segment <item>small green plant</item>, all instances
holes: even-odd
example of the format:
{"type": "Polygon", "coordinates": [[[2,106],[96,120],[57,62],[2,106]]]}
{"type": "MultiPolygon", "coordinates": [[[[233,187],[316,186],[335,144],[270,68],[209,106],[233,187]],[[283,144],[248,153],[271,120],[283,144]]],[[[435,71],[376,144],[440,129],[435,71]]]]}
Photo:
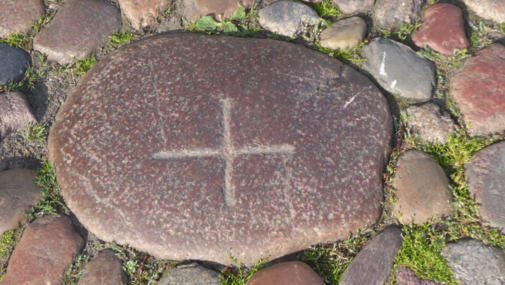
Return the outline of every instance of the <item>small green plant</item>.
{"type": "Polygon", "coordinates": [[[373,232],[371,229],[365,228],[360,230],[345,240],[325,245],[320,245],[313,247],[305,252],[305,256],[303,257],[303,261],[313,268],[323,279],[328,284],[336,285],[339,283],[343,273],[352,260],[366,243],[373,232]]]}
{"type": "Polygon", "coordinates": [[[42,161],[42,166],[37,171],[36,184],[42,187],[42,197],[36,206],[32,207],[30,213],[25,213],[30,219],[34,219],[40,217],[53,214],[56,214],[66,209],[66,207],[61,196],[60,192],[60,188],[57,182],[56,175],[56,171],[54,167],[51,162],[44,157],[42,161]]]}
{"type": "Polygon", "coordinates": [[[446,235],[443,231],[435,229],[429,221],[419,226],[413,225],[404,225],[403,230],[403,245],[395,259],[395,269],[401,265],[406,265],[415,271],[417,276],[424,279],[430,279],[444,282],[447,284],[459,284],[454,278],[453,273],[446,260],[439,254],[445,245],[445,239],[446,235]]]}
{"type": "Polygon", "coordinates": [[[109,37],[109,42],[111,47],[116,48],[127,43],[132,39],[134,38],[134,37],[133,33],[124,32],[124,31],[120,33],[117,33],[109,37]]]}
{"type": "Polygon", "coordinates": [[[74,75],[82,75],[86,74],[88,70],[92,68],[97,62],[96,58],[93,56],[80,60],[76,60],[72,67],[74,71],[73,70],[74,75]]]}
{"type": "Polygon", "coordinates": [[[210,33],[219,33],[220,30],[226,34],[235,34],[243,36],[249,36],[252,32],[247,26],[241,23],[246,17],[251,18],[246,12],[246,8],[240,4],[234,12],[229,19],[223,18],[219,17],[219,21],[215,21],[212,16],[205,16],[197,20],[194,25],[189,25],[191,29],[195,30],[204,31],[210,33]]]}
{"type": "Polygon", "coordinates": [[[11,46],[27,50],[31,50],[31,43],[33,39],[33,37],[29,34],[18,33],[14,33],[9,35],[8,35],[6,39],[4,40],[0,40],[1,41],[6,42],[11,46]]]}
{"type": "Polygon", "coordinates": [[[250,278],[257,272],[263,268],[266,261],[265,259],[262,259],[255,264],[249,271],[243,265],[239,263],[237,258],[230,256],[230,259],[235,266],[236,272],[232,273],[231,270],[225,270],[222,274],[226,277],[221,281],[221,285],[245,285],[250,278]]]}
{"type": "Polygon", "coordinates": [[[332,57],[336,58],[344,62],[349,64],[350,63],[356,66],[358,66],[363,62],[366,60],[361,56],[361,50],[362,48],[365,44],[365,42],[361,42],[353,48],[351,49],[342,49],[334,50],[322,47],[318,43],[317,46],[319,50],[319,51],[327,54],[332,57]]]}
{"type": "Polygon", "coordinates": [[[399,29],[385,30],[381,30],[382,36],[382,37],[391,39],[402,42],[408,42],[411,38],[412,34],[421,26],[421,23],[417,22],[419,23],[409,24],[402,24],[400,28],[399,29]]]}
{"type": "Polygon", "coordinates": [[[73,264],[69,266],[65,273],[65,275],[63,283],[65,285],[73,285],[77,284],[80,278],[84,272],[85,271],[85,267],[89,260],[90,256],[85,254],[81,254],[77,255],[76,259],[73,264]]]}
{"type": "Polygon", "coordinates": [[[332,0],[325,0],[325,1],[314,3],[313,7],[320,17],[327,19],[330,18],[340,18],[342,15],[338,7],[334,4],[332,0]]]}
{"type": "Polygon", "coordinates": [[[29,123],[28,126],[28,139],[33,141],[37,140],[40,141],[44,141],[46,137],[45,136],[46,128],[47,124],[44,122],[42,123],[35,124],[33,123],[29,123]]]}
{"type": "Polygon", "coordinates": [[[10,230],[10,231],[5,232],[2,236],[0,243],[0,256],[7,256],[12,247],[14,243],[14,230],[10,230]]]}

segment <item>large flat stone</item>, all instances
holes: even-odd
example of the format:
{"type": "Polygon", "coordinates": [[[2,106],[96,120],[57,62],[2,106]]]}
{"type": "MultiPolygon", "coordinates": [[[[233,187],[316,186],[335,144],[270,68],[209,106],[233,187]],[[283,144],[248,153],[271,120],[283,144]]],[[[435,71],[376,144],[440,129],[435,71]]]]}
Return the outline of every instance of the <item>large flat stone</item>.
{"type": "Polygon", "coordinates": [[[505,284],[505,255],[502,249],[496,248],[485,244],[478,240],[472,239],[468,239],[449,244],[444,247],[441,253],[447,260],[448,264],[454,272],[454,276],[463,284],[468,285],[500,285],[505,284]]]}
{"type": "Polygon", "coordinates": [[[31,212],[31,206],[36,205],[42,196],[41,192],[42,188],[35,183],[36,171],[24,169],[13,169],[0,172],[0,235],[6,231],[19,228],[22,223],[28,221],[25,212],[31,212]]]}
{"type": "Polygon", "coordinates": [[[252,7],[256,2],[256,0],[182,0],[183,6],[182,14],[190,21],[193,22],[199,18],[208,15],[213,16],[217,21],[219,16],[222,18],[230,18],[233,13],[238,7],[239,3],[240,4],[248,8],[252,7]]]}
{"type": "Polygon", "coordinates": [[[35,50],[47,55],[48,59],[57,61],[61,64],[67,64],[73,62],[73,59],[81,60],[90,55],[94,50],[107,44],[110,35],[119,31],[122,25],[120,11],[113,5],[105,0],[71,0],[62,6],[49,25],[44,28],[34,39],[33,45],[35,50]]]}
{"type": "Polygon", "coordinates": [[[477,53],[474,57],[467,59],[463,65],[453,77],[451,80],[451,94],[454,100],[459,106],[464,119],[468,126],[469,133],[473,135],[486,135],[500,132],[505,130],[505,77],[502,75],[505,74],[505,46],[498,44],[492,44],[477,53]]]}
{"type": "Polygon", "coordinates": [[[363,47],[362,54],[368,60],[364,62],[363,69],[370,73],[384,89],[390,92],[396,97],[400,99],[413,100],[423,102],[430,100],[435,86],[435,65],[427,59],[416,53],[406,45],[384,38],[377,38],[369,44],[363,47]]]}
{"type": "Polygon", "coordinates": [[[324,281],[305,263],[298,261],[293,261],[291,262],[286,262],[280,263],[259,271],[252,276],[245,285],[325,285],[324,281]]]}
{"type": "Polygon", "coordinates": [[[45,7],[42,0],[0,0],[0,37],[6,37],[10,34],[17,33],[27,33],[31,28],[31,24],[35,22],[45,11],[45,7]]]}
{"type": "Polygon", "coordinates": [[[480,213],[483,219],[489,222],[492,227],[498,227],[504,234],[505,232],[505,201],[505,142],[500,142],[487,147],[478,152],[465,167],[468,181],[468,189],[474,199],[476,199],[477,203],[481,204],[480,213]]]}
{"type": "Polygon", "coordinates": [[[479,16],[485,19],[492,20],[499,23],[505,23],[505,0],[463,0],[467,7],[474,12],[479,16]]]}
{"type": "Polygon", "coordinates": [[[391,274],[395,257],[402,246],[403,241],[402,232],[400,229],[391,227],[384,230],[372,239],[358,254],[352,261],[344,272],[339,285],[352,285],[375,284],[385,284],[391,274]]]}
{"type": "Polygon", "coordinates": [[[31,57],[29,53],[22,49],[10,46],[9,44],[4,42],[0,42],[0,85],[7,84],[11,82],[17,82],[23,79],[26,70],[31,66],[32,62],[31,57]]]}
{"type": "Polygon", "coordinates": [[[102,239],[130,245],[164,259],[197,259],[228,263],[230,253],[250,265],[265,257],[273,258],[305,248],[312,244],[341,238],[369,223],[375,223],[381,211],[382,189],[382,171],[392,132],[392,121],[386,100],[370,80],[351,68],[328,56],[291,43],[268,40],[189,34],[155,36],[129,45],[105,57],[89,72],[61,108],[49,136],[50,157],[56,166],[60,185],[67,204],[89,230],[102,239]]]}
{"type": "Polygon", "coordinates": [[[130,22],[132,27],[138,30],[149,25],[153,24],[158,16],[163,13],[166,8],[170,7],[172,0],[118,0],[121,10],[126,17],[130,22]]]}
{"type": "Polygon", "coordinates": [[[84,240],[75,230],[70,219],[67,216],[48,216],[36,219],[24,232],[20,241],[13,253],[9,261],[7,271],[2,281],[2,285],[21,285],[44,284],[62,284],[65,272],[72,263],[74,258],[84,248],[84,240]]]}
{"type": "Polygon", "coordinates": [[[392,29],[390,28],[400,29],[403,24],[413,24],[419,20],[421,11],[426,1],[422,0],[377,0],[374,9],[374,24],[379,27],[383,29],[392,29]]]}
{"type": "Polygon", "coordinates": [[[432,6],[425,11],[422,24],[418,32],[412,38],[414,44],[419,47],[429,47],[434,50],[446,55],[453,55],[456,50],[462,50],[467,48],[470,44],[465,33],[463,14],[461,9],[455,5],[447,3],[440,3],[432,6]]]}

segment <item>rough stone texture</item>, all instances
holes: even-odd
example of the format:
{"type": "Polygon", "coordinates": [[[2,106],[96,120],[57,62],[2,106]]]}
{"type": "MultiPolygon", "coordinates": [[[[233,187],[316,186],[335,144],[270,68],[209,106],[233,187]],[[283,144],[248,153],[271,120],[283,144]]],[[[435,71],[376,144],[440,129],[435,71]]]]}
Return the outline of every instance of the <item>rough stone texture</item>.
{"type": "Polygon", "coordinates": [[[34,39],[33,45],[35,50],[47,55],[48,59],[57,61],[61,64],[67,64],[72,62],[73,58],[81,60],[90,55],[94,50],[107,44],[110,35],[117,32],[121,29],[121,17],[120,12],[116,7],[105,0],[71,0],[61,7],[50,24],[43,29],[34,39]]]}
{"type": "Polygon", "coordinates": [[[193,22],[199,18],[203,16],[210,15],[217,19],[218,19],[218,14],[225,18],[230,18],[233,13],[238,7],[239,3],[240,4],[248,8],[253,6],[256,2],[256,0],[183,0],[183,5],[184,7],[182,11],[183,15],[190,21],[193,22]]]}
{"type": "Polygon", "coordinates": [[[452,199],[452,194],[449,185],[449,181],[444,171],[438,163],[430,155],[418,150],[409,150],[400,156],[396,165],[397,170],[395,173],[392,184],[396,191],[397,202],[394,205],[394,211],[400,214],[399,220],[406,224],[412,221],[416,224],[421,224],[435,216],[440,217],[448,215],[451,213],[450,203],[452,199]]]}
{"type": "Polygon", "coordinates": [[[402,24],[412,24],[416,22],[420,19],[420,14],[423,7],[426,1],[424,0],[377,0],[374,9],[374,24],[380,28],[385,29],[389,29],[393,28],[397,29],[401,28],[402,24]]]}
{"type": "Polygon", "coordinates": [[[4,85],[10,82],[17,82],[23,79],[26,69],[30,67],[32,63],[30,54],[23,50],[15,47],[9,46],[9,44],[1,41],[0,46],[0,85],[4,85]]]}
{"type": "Polygon", "coordinates": [[[324,281],[305,263],[298,261],[293,261],[291,262],[286,262],[280,263],[259,271],[252,276],[245,285],[325,285],[324,281]]]}
{"type": "Polygon", "coordinates": [[[389,142],[392,135],[392,121],[386,100],[370,80],[351,68],[326,55],[295,44],[280,41],[191,34],[173,34],[153,37],[134,43],[105,57],[87,74],[61,108],[49,136],[50,158],[56,165],[59,181],[67,204],[89,230],[102,239],[130,245],[164,259],[188,259],[211,260],[225,264],[229,262],[229,254],[247,258],[242,261],[250,265],[267,256],[276,257],[305,248],[311,244],[338,239],[376,220],[381,212],[383,163],[390,149],[389,142]]]}
{"type": "Polygon", "coordinates": [[[422,141],[426,142],[444,144],[448,142],[447,138],[450,134],[459,130],[459,126],[457,126],[448,114],[440,110],[439,106],[433,103],[427,103],[420,105],[412,105],[405,109],[406,120],[406,124],[422,141]]]}
{"type": "Polygon", "coordinates": [[[126,17],[130,22],[133,28],[138,30],[142,28],[150,25],[154,23],[156,19],[166,8],[170,7],[172,0],[118,0],[121,10],[126,17]]]}
{"type": "Polygon", "coordinates": [[[37,219],[26,229],[19,243],[11,256],[5,277],[2,281],[2,285],[21,285],[44,284],[62,284],[66,269],[72,264],[74,256],[81,252],[84,246],[84,240],[75,230],[70,219],[64,216],[46,216],[37,219]]]}
{"type": "Polygon", "coordinates": [[[262,27],[270,31],[286,37],[295,37],[302,33],[307,25],[314,25],[318,23],[319,18],[316,12],[311,8],[304,4],[291,1],[277,1],[259,11],[259,22],[262,27]]]}
{"type": "Polygon", "coordinates": [[[333,0],[334,3],[340,8],[341,12],[345,13],[346,14],[354,14],[360,12],[364,12],[369,10],[373,7],[375,0],[333,0]]]}
{"type": "Polygon", "coordinates": [[[14,131],[25,128],[27,127],[28,123],[36,123],[36,120],[33,114],[32,114],[30,106],[24,94],[17,92],[8,92],[0,94],[0,140],[8,135],[12,131],[14,131]]]}
{"type": "Polygon", "coordinates": [[[10,34],[17,33],[27,33],[31,28],[31,23],[35,22],[45,11],[45,7],[42,0],[0,0],[0,37],[6,37],[10,34]]]}
{"type": "Polygon", "coordinates": [[[19,228],[22,222],[26,222],[27,219],[24,212],[31,212],[31,206],[36,204],[41,198],[41,188],[35,184],[36,171],[21,169],[14,169],[0,172],[0,235],[6,231],[19,228]]]}
{"type": "Polygon", "coordinates": [[[478,152],[466,166],[466,174],[468,181],[469,192],[476,199],[477,203],[481,204],[480,213],[484,220],[488,221],[492,227],[499,227],[504,234],[505,232],[505,209],[503,205],[505,204],[505,142],[500,142],[487,147],[478,152]]]}
{"type": "Polygon", "coordinates": [[[158,284],[161,285],[177,285],[181,284],[204,285],[217,285],[221,284],[221,280],[222,276],[221,274],[212,270],[202,267],[195,263],[191,263],[191,264],[179,266],[175,268],[167,270],[158,284]]]}
{"type": "Polygon", "coordinates": [[[351,262],[343,274],[339,285],[352,285],[375,284],[385,284],[389,277],[393,266],[395,257],[402,246],[403,241],[402,232],[400,229],[391,227],[386,229],[373,238],[358,254],[351,262]]]}
{"type": "Polygon", "coordinates": [[[407,46],[385,38],[377,38],[369,44],[363,47],[363,56],[368,60],[364,62],[363,68],[371,74],[384,89],[390,92],[396,97],[400,99],[408,99],[422,102],[430,100],[435,84],[435,65],[427,59],[416,53],[407,46]]]}
{"type": "Polygon", "coordinates": [[[77,284],[78,285],[127,285],[127,277],[123,270],[121,260],[118,258],[113,250],[108,249],[102,251],[86,265],[85,271],[77,284]]]}
{"type": "Polygon", "coordinates": [[[505,253],[500,249],[486,245],[479,240],[469,239],[446,245],[441,253],[447,260],[454,273],[456,278],[466,285],[501,285],[505,284],[505,253]]]}
{"type": "Polygon", "coordinates": [[[396,278],[396,285],[443,285],[446,283],[431,280],[427,280],[418,278],[412,270],[408,267],[404,265],[402,265],[397,269],[396,278]]]}
{"type": "Polygon", "coordinates": [[[446,55],[453,55],[455,50],[459,50],[466,49],[470,44],[465,34],[464,21],[462,11],[460,8],[452,4],[446,3],[440,3],[432,6],[425,11],[421,26],[418,32],[412,38],[414,44],[419,47],[427,47],[446,55]]]}
{"type": "Polygon", "coordinates": [[[468,58],[458,72],[451,80],[451,93],[454,100],[459,106],[464,119],[467,124],[470,123],[468,130],[472,135],[486,135],[505,130],[505,77],[502,75],[505,74],[505,46],[498,44],[492,44],[477,53],[476,57],[468,58]]]}
{"type": "Polygon", "coordinates": [[[479,16],[485,19],[492,20],[499,23],[505,23],[505,0],[463,0],[463,1],[469,9],[475,12],[479,16]]]}
{"type": "Polygon", "coordinates": [[[365,36],[366,36],[367,26],[365,22],[362,18],[358,17],[351,17],[336,22],[331,25],[322,32],[320,36],[320,42],[321,46],[332,49],[351,49],[364,40],[365,36]]]}

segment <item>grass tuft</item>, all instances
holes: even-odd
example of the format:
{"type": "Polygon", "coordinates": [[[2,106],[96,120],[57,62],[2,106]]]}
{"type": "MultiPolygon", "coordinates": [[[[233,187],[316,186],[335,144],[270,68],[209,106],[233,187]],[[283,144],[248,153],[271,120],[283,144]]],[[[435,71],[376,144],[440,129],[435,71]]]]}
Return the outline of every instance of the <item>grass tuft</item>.
{"type": "Polygon", "coordinates": [[[124,31],[120,33],[117,33],[109,37],[109,41],[110,45],[112,48],[116,48],[125,44],[129,43],[134,37],[133,33],[124,32],[124,31]]]}
{"type": "Polygon", "coordinates": [[[14,230],[9,230],[11,231],[6,231],[2,236],[0,243],[0,256],[7,256],[12,248],[14,244],[14,230]]]}
{"type": "Polygon", "coordinates": [[[42,167],[37,170],[36,184],[43,188],[42,191],[42,198],[37,205],[32,208],[30,213],[25,213],[30,219],[34,219],[40,217],[48,215],[53,215],[66,210],[66,207],[61,196],[61,191],[56,179],[56,171],[54,167],[51,162],[44,157],[42,161],[42,167]]]}
{"type": "Polygon", "coordinates": [[[72,66],[74,75],[83,75],[87,73],[97,62],[96,58],[93,56],[80,60],[75,60],[75,62],[72,66]]]}
{"type": "Polygon", "coordinates": [[[343,273],[352,260],[363,247],[369,239],[373,231],[370,229],[365,228],[358,231],[347,239],[339,242],[323,245],[315,246],[306,251],[303,261],[313,268],[326,283],[329,284],[335,285],[339,283],[343,273]]]}
{"type": "Polygon", "coordinates": [[[338,18],[342,17],[342,14],[339,9],[333,2],[332,0],[325,0],[325,1],[314,3],[313,8],[318,14],[321,17],[327,19],[338,18]]]}
{"type": "Polygon", "coordinates": [[[413,225],[404,225],[403,232],[404,238],[402,247],[395,259],[395,269],[402,265],[406,265],[415,271],[418,278],[441,281],[447,284],[459,284],[454,277],[452,271],[444,257],[439,254],[445,245],[446,234],[441,230],[437,230],[429,221],[419,226],[413,225]]]}
{"type": "Polygon", "coordinates": [[[263,269],[264,265],[268,260],[262,259],[255,264],[251,269],[247,270],[243,265],[239,263],[237,258],[230,256],[232,263],[236,265],[234,269],[228,268],[222,272],[225,277],[221,282],[221,285],[245,285],[250,278],[257,272],[262,269],[263,269]]]}
{"type": "Polygon", "coordinates": [[[37,124],[31,123],[28,124],[28,139],[33,141],[37,140],[40,141],[44,141],[46,138],[45,134],[47,125],[45,122],[37,124]]]}

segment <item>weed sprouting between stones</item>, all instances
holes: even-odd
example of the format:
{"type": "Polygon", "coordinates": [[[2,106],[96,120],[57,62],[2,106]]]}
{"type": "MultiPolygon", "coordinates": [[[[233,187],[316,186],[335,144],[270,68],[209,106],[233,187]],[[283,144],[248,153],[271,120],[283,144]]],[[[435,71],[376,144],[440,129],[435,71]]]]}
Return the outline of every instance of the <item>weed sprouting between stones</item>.
{"type": "Polygon", "coordinates": [[[4,233],[1,238],[0,245],[0,256],[6,256],[9,252],[10,248],[11,249],[14,242],[14,230],[11,230],[4,233]]]}
{"type": "Polygon", "coordinates": [[[46,128],[47,124],[45,122],[41,123],[29,123],[28,126],[28,139],[31,140],[35,140],[44,141],[46,138],[46,128]]]}
{"type": "Polygon", "coordinates": [[[89,69],[91,69],[97,62],[95,56],[91,56],[80,60],[75,60],[74,64],[69,67],[73,70],[73,74],[78,76],[81,75],[85,75],[89,69]]]}
{"type": "Polygon", "coordinates": [[[33,40],[36,34],[40,32],[40,30],[50,22],[55,13],[56,12],[49,12],[39,17],[36,22],[31,25],[31,30],[26,33],[15,33],[11,34],[4,39],[0,38],[0,42],[7,42],[9,45],[24,49],[27,51],[31,51],[33,48],[33,40]]]}
{"type": "Polygon", "coordinates": [[[224,277],[220,284],[223,285],[245,285],[247,282],[255,273],[264,268],[264,266],[267,261],[266,259],[261,259],[249,269],[245,268],[242,264],[241,265],[236,257],[230,256],[230,261],[236,266],[233,270],[229,267],[225,269],[222,273],[224,277]]]}
{"type": "Polygon", "coordinates": [[[325,19],[334,19],[342,17],[342,13],[341,13],[339,8],[334,4],[332,0],[324,0],[326,1],[318,2],[313,4],[313,9],[317,12],[319,16],[325,19]]]}
{"type": "Polygon", "coordinates": [[[132,33],[124,31],[117,33],[109,37],[109,43],[112,48],[118,48],[118,47],[128,43],[135,37],[132,33]]]}
{"type": "Polygon", "coordinates": [[[51,162],[47,158],[43,158],[42,162],[42,166],[37,171],[36,184],[42,187],[42,198],[37,205],[32,208],[30,213],[25,213],[29,218],[31,220],[40,217],[48,215],[56,214],[62,212],[64,212],[68,209],[65,205],[61,196],[61,191],[60,187],[57,182],[56,177],[56,171],[54,167],[51,162]]]}

